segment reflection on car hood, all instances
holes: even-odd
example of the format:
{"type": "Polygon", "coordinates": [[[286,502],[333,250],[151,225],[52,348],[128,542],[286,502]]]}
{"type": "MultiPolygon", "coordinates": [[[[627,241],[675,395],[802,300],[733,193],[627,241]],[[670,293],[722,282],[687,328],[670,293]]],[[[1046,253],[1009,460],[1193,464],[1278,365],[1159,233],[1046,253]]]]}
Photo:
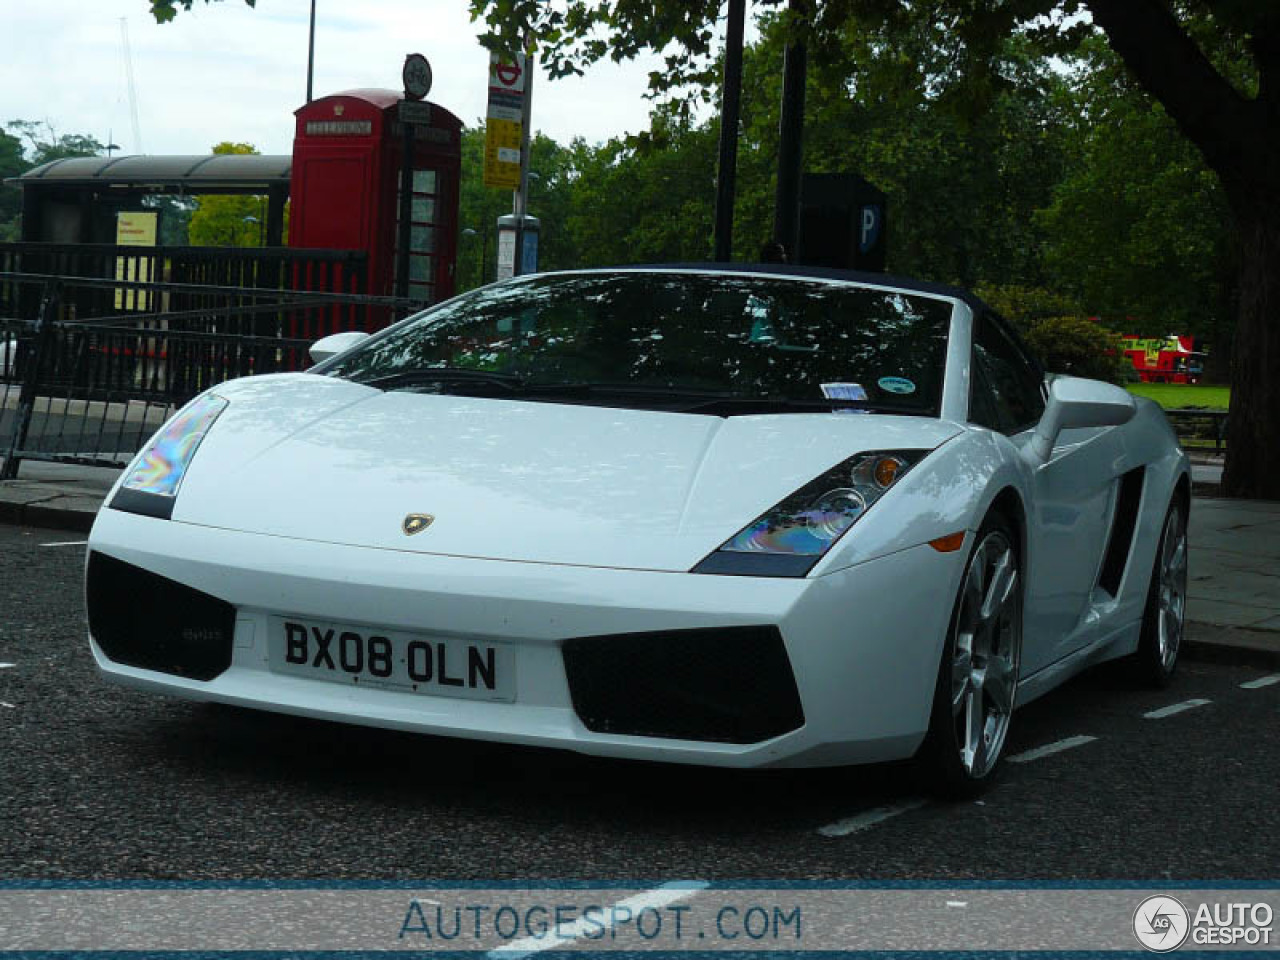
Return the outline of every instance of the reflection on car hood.
{"type": "Polygon", "coordinates": [[[957,425],[925,418],[833,413],[764,415],[732,418],[594,406],[390,392],[314,375],[297,374],[250,378],[217,388],[232,403],[202,444],[178,496],[173,521],[372,547],[519,561],[684,571],[768,508],[833,465],[862,449],[933,448],[960,431],[957,425]],[[401,527],[409,513],[431,514],[433,523],[411,537],[401,527]]]}

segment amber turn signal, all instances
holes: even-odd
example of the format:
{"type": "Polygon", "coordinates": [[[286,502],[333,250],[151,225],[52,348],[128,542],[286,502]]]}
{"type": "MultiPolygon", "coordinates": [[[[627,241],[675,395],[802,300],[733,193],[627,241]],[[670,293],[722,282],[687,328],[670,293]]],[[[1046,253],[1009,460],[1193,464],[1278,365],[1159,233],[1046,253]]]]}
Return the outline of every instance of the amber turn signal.
{"type": "Polygon", "coordinates": [[[892,485],[904,465],[902,461],[895,457],[883,457],[875,463],[873,474],[875,481],[882,489],[886,489],[892,485]]]}
{"type": "Polygon", "coordinates": [[[954,533],[929,541],[929,545],[938,551],[944,553],[957,551],[963,546],[966,534],[962,529],[961,531],[954,533]]]}

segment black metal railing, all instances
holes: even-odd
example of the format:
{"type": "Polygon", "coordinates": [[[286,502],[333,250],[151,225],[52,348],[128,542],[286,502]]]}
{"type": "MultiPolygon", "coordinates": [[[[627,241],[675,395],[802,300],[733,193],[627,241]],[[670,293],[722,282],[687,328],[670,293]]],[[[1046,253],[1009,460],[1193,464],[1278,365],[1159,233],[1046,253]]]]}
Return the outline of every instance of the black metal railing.
{"type": "Polygon", "coordinates": [[[1211,450],[1217,457],[1225,453],[1228,418],[1228,412],[1224,410],[1185,408],[1164,411],[1178,436],[1183,447],[1190,451],[1207,452],[1211,450]]]}
{"type": "MultiPolygon", "coordinates": [[[[0,242],[0,274],[92,278],[177,286],[134,289],[113,285],[66,287],[62,292],[62,316],[72,320],[123,315],[181,312],[222,304],[196,287],[238,288],[242,290],[301,290],[349,294],[366,294],[368,257],[364,251],[275,248],[144,247],[109,244],[60,244],[40,242],[0,242]]],[[[39,291],[20,284],[0,280],[0,317],[33,316],[38,305],[39,291]]],[[[271,331],[244,329],[237,332],[271,335],[271,331]]]]}
{"type": "Polygon", "coordinates": [[[124,280],[89,276],[54,276],[0,271],[0,285],[17,291],[15,302],[31,313],[0,319],[0,479],[14,479],[23,459],[103,466],[125,466],[153,432],[179,407],[205,389],[231,378],[262,373],[302,370],[311,365],[308,349],[318,337],[345,330],[371,330],[423,306],[415,301],[353,293],[124,280]],[[126,303],[145,302],[157,307],[182,305],[183,309],[122,312],[87,318],[72,304],[118,305],[121,295],[126,303]]]}

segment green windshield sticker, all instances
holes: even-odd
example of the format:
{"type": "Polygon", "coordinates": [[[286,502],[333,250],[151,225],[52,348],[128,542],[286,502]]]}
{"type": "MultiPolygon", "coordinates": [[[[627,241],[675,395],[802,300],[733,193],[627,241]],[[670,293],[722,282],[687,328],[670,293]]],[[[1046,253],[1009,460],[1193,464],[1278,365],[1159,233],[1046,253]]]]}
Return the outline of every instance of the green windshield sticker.
{"type": "Polygon", "coordinates": [[[888,376],[880,378],[877,383],[881,390],[890,393],[900,395],[906,395],[914,393],[917,389],[915,383],[908,379],[901,377],[888,376]]]}

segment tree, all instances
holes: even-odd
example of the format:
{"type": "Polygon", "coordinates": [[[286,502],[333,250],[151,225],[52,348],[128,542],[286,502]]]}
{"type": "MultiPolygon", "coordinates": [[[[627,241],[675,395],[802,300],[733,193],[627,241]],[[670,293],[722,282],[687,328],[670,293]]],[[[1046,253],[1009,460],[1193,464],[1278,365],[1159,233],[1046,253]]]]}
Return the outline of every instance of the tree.
{"type": "MultiPolygon", "coordinates": [[[[0,126],[0,180],[18,176],[31,168],[54,160],[72,157],[99,155],[107,148],[92,136],[81,134],[59,134],[51,121],[14,120],[0,126]]],[[[22,194],[20,188],[0,182],[0,241],[18,239],[21,233],[22,194]]]]}
{"type": "Polygon", "coordinates": [[[53,123],[48,120],[40,121],[12,120],[6,126],[25,142],[31,165],[36,166],[59,159],[100,155],[108,148],[91,135],[79,134],[59,134],[53,123]]]}
{"type": "MultiPolygon", "coordinates": [[[[262,245],[266,227],[267,197],[255,195],[210,195],[198,197],[198,207],[191,215],[188,227],[189,242],[195,246],[257,247],[262,245]]],[[[257,149],[249,143],[220,142],[211,149],[214,154],[258,154],[257,149]]]]}
{"type": "Polygon", "coordinates": [[[1230,213],[1222,187],[1193,146],[1181,136],[1164,109],[1134,85],[1111,50],[1094,37],[1083,47],[1070,93],[1073,121],[1069,135],[1069,169],[1053,190],[1053,200],[1037,217],[1047,239],[1044,268],[1059,288],[1070,292],[1084,314],[1103,317],[1112,326],[1140,335],[1192,334],[1208,339],[1214,360],[1229,358],[1236,267],[1230,234],[1230,213]]]}
{"type": "Polygon", "coordinates": [[[20,233],[19,221],[22,205],[22,193],[19,187],[4,183],[5,179],[18,176],[31,166],[25,158],[22,142],[0,127],[0,241],[17,240],[20,233]]]}

